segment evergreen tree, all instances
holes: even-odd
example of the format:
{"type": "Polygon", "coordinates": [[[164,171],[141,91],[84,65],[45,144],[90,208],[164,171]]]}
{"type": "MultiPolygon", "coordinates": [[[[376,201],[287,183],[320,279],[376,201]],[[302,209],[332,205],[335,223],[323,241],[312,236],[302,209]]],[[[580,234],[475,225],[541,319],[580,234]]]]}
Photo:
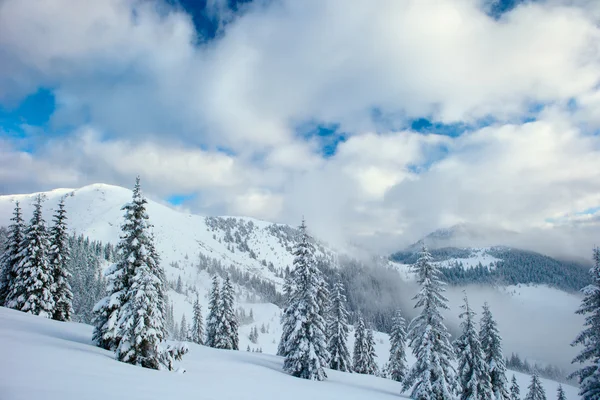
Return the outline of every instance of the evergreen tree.
{"type": "Polygon", "coordinates": [[[593,253],[594,265],[590,270],[591,280],[593,282],[582,290],[584,297],[576,314],[585,315],[584,329],[577,336],[571,345],[575,346],[579,345],[584,347],[580,353],[574,358],[573,363],[580,363],[585,365],[570,376],[577,377],[580,385],[579,395],[585,400],[597,400],[600,396],[600,249],[595,248],[593,253]]]}
{"type": "Polygon", "coordinates": [[[419,293],[414,297],[416,301],[415,308],[422,308],[420,314],[411,321],[407,338],[416,360],[404,381],[403,390],[412,389],[411,398],[418,400],[448,400],[453,399],[456,386],[455,370],[452,365],[454,357],[449,334],[444,324],[440,309],[448,309],[447,300],[442,294],[444,290],[444,284],[440,279],[440,273],[438,267],[432,263],[432,257],[424,244],[414,267],[417,276],[417,281],[421,288],[419,293]]]}
{"type": "Polygon", "coordinates": [[[0,262],[0,305],[8,306],[8,304],[11,300],[9,294],[14,284],[16,270],[21,258],[21,245],[23,241],[25,230],[25,225],[22,216],[20,205],[16,200],[11,224],[8,228],[8,232],[7,241],[3,250],[0,262]]]}
{"type": "Polygon", "coordinates": [[[399,382],[403,382],[407,372],[406,357],[406,340],[405,321],[400,310],[398,310],[393,319],[392,330],[390,336],[390,354],[387,366],[387,372],[392,380],[399,382]]]}
{"type": "Polygon", "coordinates": [[[462,332],[461,336],[456,340],[455,344],[458,362],[458,375],[460,386],[460,400],[492,400],[493,393],[490,378],[486,366],[474,320],[475,314],[470,307],[465,294],[464,303],[461,307],[463,311],[460,315],[462,332]]]}
{"type": "Polygon", "coordinates": [[[489,376],[491,381],[493,393],[496,400],[508,400],[510,396],[507,389],[506,368],[502,350],[501,338],[497,328],[497,324],[494,319],[487,303],[484,303],[480,329],[480,341],[483,354],[489,376]]]}
{"type": "Polygon", "coordinates": [[[72,301],[73,303],[73,295],[69,281],[71,276],[68,270],[68,264],[70,256],[70,251],[66,223],[66,211],[63,197],[59,202],[58,207],[54,216],[54,224],[50,231],[49,263],[53,273],[54,286],[53,289],[53,297],[55,305],[54,312],[52,318],[59,321],[69,321],[73,312],[72,301]]]}
{"type": "Polygon", "coordinates": [[[204,332],[202,312],[200,303],[198,298],[194,301],[193,310],[193,317],[192,326],[191,339],[194,343],[199,344],[203,344],[204,340],[204,332]]]}
{"type": "Polygon", "coordinates": [[[140,181],[138,176],[133,192],[132,202],[124,206],[125,214],[125,221],[122,227],[123,233],[120,244],[121,254],[120,268],[123,272],[124,292],[122,299],[122,305],[118,311],[117,327],[120,338],[116,351],[117,359],[124,362],[152,369],[159,369],[161,365],[161,342],[166,339],[165,320],[165,286],[164,275],[154,246],[146,209],[147,202],[141,193],[140,181]]]}
{"type": "Polygon", "coordinates": [[[280,341],[278,345],[277,355],[285,357],[286,355],[286,344],[291,334],[291,330],[295,327],[285,321],[293,321],[293,315],[291,315],[295,308],[292,305],[291,299],[294,292],[294,282],[291,271],[285,274],[283,289],[285,305],[281,318],[282,333],[280,341]]]}
{"type": "MultiPolygon", "coordinates": [[[[510,393],[510,400],[521,400],[520,395],[520,388],[517,382],[517,380],[514,374],[513,374],[511,382],[510,393]]],[[[567,399],[562,399],[565,400],[567,399]]]]}
{"type": "Polygon", "coordinates": [[[566,396],[563,388],[561,384],[559,384],[557,391],[557,400],[566,400],[566,396]]]}
{"type": "Polygon", "coordinates": [[[223,283],[220,293],[220,318],[217,325],[215,336],[215,346],[213,347],[224,349],[239,350],[238,324],[234,309],[234,291],[229,274],[223,283]]]}
{"type": "Polygon", "coordinates": [[[353,364],[354,372],[362,374],[366,374],[375,375],[377,371],[377,366],[375,360],[374,343],[371,331],[366,329],[363,319],[360,316],[355,331],[355,339],[353,357],[353,364]]]}
{"type": "Polygon", "coordinates": [[[528,392],[524,400],[546,400],[546,396],[545,391],[542,385],[537,371],[534,371],[531,382],[528,388],[528,392]]]}
{"type": "Polygon", "coordinates": [[[8,307],[32,314],[52,318],[55,306],[52,290],[54,283],[51,267],[48,260],[49,241],[44,219],[42,215],[42,196],[38,195],[34,203],[34,212],[29,224],[26,229],[21,246],[20,260],[15,270],[15,275],[9,296],[8,307]]]}
{"type": "Polygon", "coordinates": [[[303,219],[300,229],[300,237],[294,251],[294,266],[292,291],[289,304],[284,315],[283,326],[283,332],[288,334],[284,341],[285,350],[284,370],[294,376],[306,379],[317,380],[322,380],[326,378],[324,367],[329,357],[325,331],[326,327],[319,299],[319,290],[323,287],[320,272],[316,267],[314,259],[314,250],[303,219]]]}
{"type": "Polygon", "coordinates": [[[206,336],[207,334],[205,344],[211,347],[216,347],[216,336],[219,323],[221,319],[222,310],[220,308],[221,304],[219,284],[217,276],[213,276],[212,288],[210,293],[209,306],[209,313],[207,319],[206,336]]]}
{"type": "Polygon", "coordinates": [[[183,313],[182,318],[180,325],[180,328],[179,339],[183,341],[187,341],[188,340],[189,332],[187,322],[185,315],[183,313]]]}
{"type": "Polygon", "coordinates": [[[346,372],[352,371],[350,356],[347,346],[348,330],[348,313],[346,309],[346,297],[344,293],[344,286],[339,280],[335,285],[333,291],[333,296],[329,312],[329,320],[327,326],[327,331],[329,339],[328,346],[328,350],[330,355],[329,368],[346,372]]]}

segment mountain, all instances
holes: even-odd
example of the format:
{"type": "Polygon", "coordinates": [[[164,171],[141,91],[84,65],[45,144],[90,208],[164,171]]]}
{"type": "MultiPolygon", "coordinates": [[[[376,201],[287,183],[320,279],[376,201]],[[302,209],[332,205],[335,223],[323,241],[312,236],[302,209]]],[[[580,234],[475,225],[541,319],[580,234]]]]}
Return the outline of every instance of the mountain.
{"type": "Polygon", "coordinates": [[[465,246],[466,243],[489,243],[492,239],[502,242],[502,238],[514,240],[517,233],[504,230],[465,224],[461,224],[450,228],[437,230],[406,249],[392,254],[389,260],[401,264],[411,264],[416,261],[421,244],[426,243],[436,263],[441,267],[446,281],[453,285],[462,286],[470,284],[484,284],[504,286],[523,284],[545,285],[569,292],[576,292],[589,284],[589,269],[592,263],[581,261],[561,260],[532,251],[501,245],[478,247],[474,245],[465,246]],[[463,246],[452,245],[460,242],[463,246]]]}

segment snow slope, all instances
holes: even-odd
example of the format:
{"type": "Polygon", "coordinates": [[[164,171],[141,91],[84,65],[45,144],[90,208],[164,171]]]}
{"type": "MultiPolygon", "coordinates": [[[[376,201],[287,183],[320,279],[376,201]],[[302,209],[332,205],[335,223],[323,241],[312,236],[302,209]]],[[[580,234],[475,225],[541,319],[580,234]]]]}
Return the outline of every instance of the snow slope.
{"type": "MultiPolygon", "coordinates": [[[[0,399],[5,400],[27,400],[34,399],[59,400],[79,399],[98,400],[146,400],[175,398],[179,400],[192,399],[215,400],[234,399],[238,400],[301,399],[368,399],[372,400],[400,398],[400,383],[376,377],[326,370],[329,377],[325,382],[308,381],[292,377],[282,372],[282,358],[271,355],[237,351],[217,350],[189,343],[190,351],[180,364],[185,373],[149,370],[117,362],[112,353],[91,345],[92,327],[82,324],[57,322],[0,307],[0,352],[2,359],[0,366],[0,399]]],[[[548,398],[555,397],[557,383],[542,379],[548,398]]],[[[523,397],[529,380],[529,376],[517,374],[523,397]]],[[[577,400],[577,388],[564,386],[568,400],[577,400]]]]}

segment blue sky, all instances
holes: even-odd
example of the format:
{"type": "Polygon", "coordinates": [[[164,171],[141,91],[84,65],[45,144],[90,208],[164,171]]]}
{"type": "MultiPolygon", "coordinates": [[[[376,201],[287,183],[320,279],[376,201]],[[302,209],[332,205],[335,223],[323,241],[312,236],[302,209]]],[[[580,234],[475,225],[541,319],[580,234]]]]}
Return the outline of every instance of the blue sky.
{"type": "Polygon", "coordinates": [[[351,8],[333,0],[229,1],[155,0],[136,3],[114,0],[68,8],[69,0],[51,0],[32,10],[18,0],[5,0],[0,15],[0,155],[0,193],[28,192],[100,182],[128,186],[139,173],[150,196],[196,212],[208,214],[239,214],[292,223],[302,215],[315,221],[315,229],[334,240],[350,234],[394,241],[397,235],[419,235],[436,228],[462,222],[498,225],[510,229],[544,229],[550,224],[575,224],[598,207],[600,199],[597,132],[600,127],[600,51],[594,47],[599,36],[600,4],[583,0],[516,1],[442,0],[435,5],[415,0],[354,0],[351,8]]]}

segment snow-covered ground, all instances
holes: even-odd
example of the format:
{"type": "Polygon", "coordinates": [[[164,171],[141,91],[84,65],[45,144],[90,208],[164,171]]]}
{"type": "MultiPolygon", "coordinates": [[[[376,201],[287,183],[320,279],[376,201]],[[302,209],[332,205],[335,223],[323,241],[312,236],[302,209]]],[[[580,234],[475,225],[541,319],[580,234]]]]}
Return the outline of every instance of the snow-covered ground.
{"type": "MultiPolygon", "coordinates": [[[[273,355],[238,351],[217,350],[189,343],[190,351],[179,365],[186,373],[148,370],[115,361],[112,353],[91,345],[92,327],[82,324],[57,322],[0,307],[0,399],[5,400],[29,400],[34,399],[57,400],[120,400],[184,399],[220,400],[233,399],[237,400],[302,399],[367,399],[371,400],[401,398],[399,383],[376,377],[327,370],[328,378],[325,382],[308,381],[292,377],[282,372],[282,358],[273,355]]],[[[548,398],[554,398],[558,384],[547,380],[542,380],[548,398]]],[[[516,374],[524,398],[529,379],[527,375],[516,374]]],[[[577,388],[564,385],[568,400],[577,400],[577,388]]],[[[268,315],[272,310],[256,308],[258,313],[268,315]]]]}

